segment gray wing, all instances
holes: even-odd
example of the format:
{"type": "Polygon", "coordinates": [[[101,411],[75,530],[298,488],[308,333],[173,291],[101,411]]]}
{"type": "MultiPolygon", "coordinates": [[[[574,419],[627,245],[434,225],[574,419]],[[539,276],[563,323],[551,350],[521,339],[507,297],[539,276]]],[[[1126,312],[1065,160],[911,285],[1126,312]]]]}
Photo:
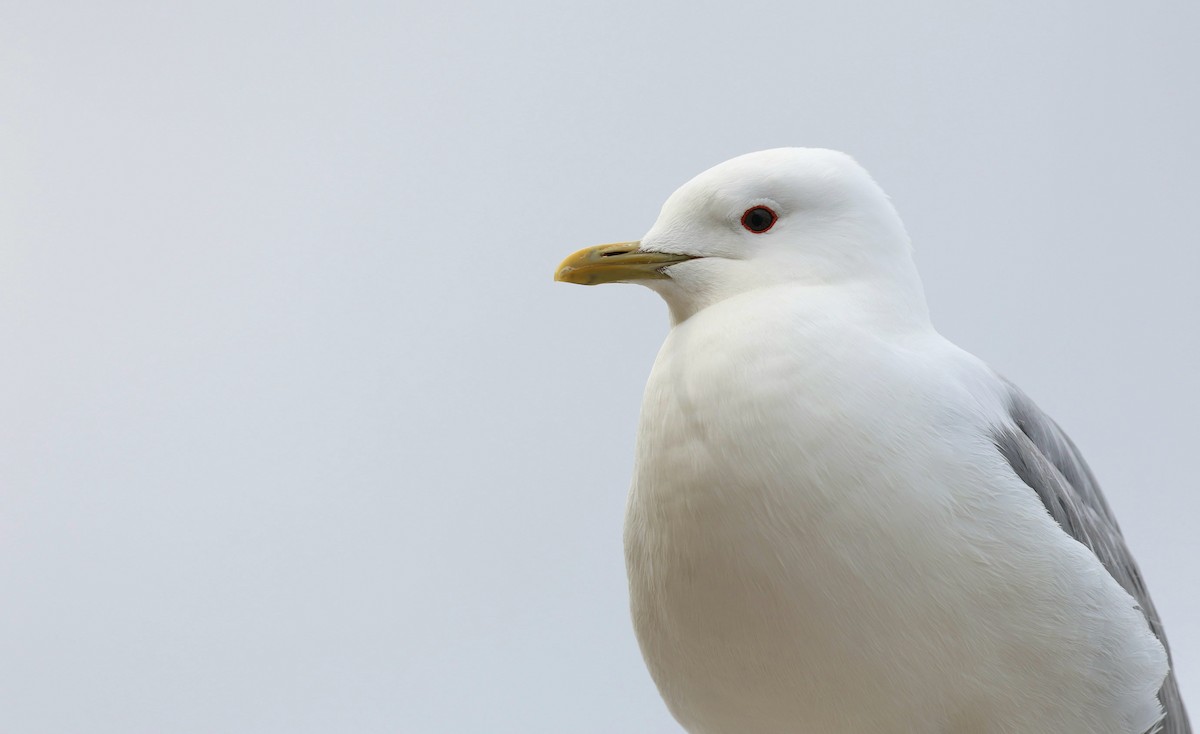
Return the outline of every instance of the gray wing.
{"type": "MultiPolygon", "coordinates": [[[[1066,434],[1017,387],[1006,381],[1009,391],[1009,413],[1014,425],[998,430],[995,440],[997,446],[1019,477],[1036,492],[1051,515],[1067,533],[1091,549],[1116,581],[1132,595],[1145,615],[1152,631],[1170,654],[1162,624],[1137,566],[1125,543],[1121,532],[1096,480],[1076,447],[1066,434]]],[[[1179,693],[1172,667],[1158,695],[1166,714],[1158,730],[1161,734],[1190,734],[1191,728],[1179,693]]]]}

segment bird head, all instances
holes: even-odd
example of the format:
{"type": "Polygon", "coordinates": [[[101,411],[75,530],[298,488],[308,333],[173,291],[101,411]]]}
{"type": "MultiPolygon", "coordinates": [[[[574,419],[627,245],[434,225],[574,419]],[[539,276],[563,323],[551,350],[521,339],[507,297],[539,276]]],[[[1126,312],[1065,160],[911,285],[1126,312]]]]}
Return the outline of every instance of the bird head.
{"type": "Polygon", "coordinates": [[[622,242],[582,249],[565,259],[556,272],[556,280],[587,285],[615,282],[637,282],[657,290],[670,305],[674,319],[680,321],[709,305],[756,289],[786,285],[808,287],[865,284],[874,288],[920,288],[912,261],[908,236],[889,199],[867,172],[846,154],[826,149],[781,148],[747,154],[719,164],[689,181],[667,199],[656,222],[640,241],[622,242]]]}

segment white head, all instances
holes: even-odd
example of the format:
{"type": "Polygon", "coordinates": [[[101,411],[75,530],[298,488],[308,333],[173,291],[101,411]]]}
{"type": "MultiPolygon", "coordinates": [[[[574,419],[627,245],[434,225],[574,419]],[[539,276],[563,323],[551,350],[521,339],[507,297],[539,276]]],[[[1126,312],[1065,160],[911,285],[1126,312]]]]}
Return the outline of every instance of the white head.
{"type": "Polygon", "coordinates": [[[711,304],[753,290],[784,285],[807,287],[857,285],[892,300],[899,298],[924,311],[923,297],[904,226],[884,193],[861,166],[846,154],[824,149],[784,148],[746,154],[709,169],[679,188],[665,203],[657,221],[640,242],[612,244],[580,251],[562,263],[556,279],[586,284],[639,281],[659,292],[670,305],[674,319],[680,321],[711,304]]]}

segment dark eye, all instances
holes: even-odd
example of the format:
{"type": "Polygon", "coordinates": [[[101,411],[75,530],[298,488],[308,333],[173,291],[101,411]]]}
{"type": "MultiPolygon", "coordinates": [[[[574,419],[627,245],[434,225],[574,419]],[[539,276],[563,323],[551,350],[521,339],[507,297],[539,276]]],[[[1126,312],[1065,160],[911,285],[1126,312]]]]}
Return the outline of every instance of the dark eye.
{"type": "Polygon", "coordinates": [[[763,233],[769,230],[776,222],[778,218],[774,211],[769,208],[762,206],[756,206],[745,211],[741,219],[741,223],[744,228],[755,233],[763,233]]]}

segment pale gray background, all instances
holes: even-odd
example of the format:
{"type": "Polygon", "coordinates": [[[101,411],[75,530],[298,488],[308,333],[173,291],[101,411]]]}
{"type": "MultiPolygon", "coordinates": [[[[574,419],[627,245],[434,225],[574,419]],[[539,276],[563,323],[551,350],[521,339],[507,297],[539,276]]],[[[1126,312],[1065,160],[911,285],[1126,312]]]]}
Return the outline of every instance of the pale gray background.
{"type": "Polygon", "coordinates": [[[1107,489],[1168,626],[1186,699],[1200,713],[1200,500],[1197,493],[1200,249],[1195,220],[1200,194],[1200,4],[1180,3],[739,3],[244,3],[5,3],[0,9],[0,725],[2,733],[677,732],[642,665],[627,617],[620,529],[641,387],[668,323],[656,295],[632,286],[585,289],[550,282],[557,261],[580,246],[641,236],[669,192],[696,173],[735,154],[780,145],[825,145],[854,153],[892,195],[913,236],[936,320],[944,332],[1025,387],[1079,442],[1107,489]]]}

